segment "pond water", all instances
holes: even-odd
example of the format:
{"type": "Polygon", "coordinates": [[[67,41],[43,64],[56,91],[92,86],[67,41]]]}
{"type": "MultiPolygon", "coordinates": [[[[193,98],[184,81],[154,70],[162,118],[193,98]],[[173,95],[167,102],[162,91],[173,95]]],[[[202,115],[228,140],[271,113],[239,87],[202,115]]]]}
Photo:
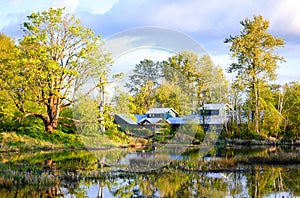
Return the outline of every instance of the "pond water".
{"type": "Polygon", "coordinates": [[[300,167],[298,163],[300,149],[296,147],[214,147],[203,155],[203,148],[197,147],[186,147],[184,152],[171,149],[168,156],[164,153],[137,151],[122,149],[94,150],[93,151],[83,150],[48,151],[21,153],[0,153],[0,197],[300,197],[300,167]],[[145,172],[145,169],[135,169],[130,165],[138,161],[145,165],[155,159],[159,159],[160,166],[145,172]],[[251,163],[246,163],[229,164],[234,159],[252,159],[251,163]],[[274,163],[269,161],[261,162],[254,159],[267,159],[274,158],[274,163]],[[174,165],[166,165],[171,158],[174,165]],[[262,156],[266,158],[257,158],[262,156]]]}

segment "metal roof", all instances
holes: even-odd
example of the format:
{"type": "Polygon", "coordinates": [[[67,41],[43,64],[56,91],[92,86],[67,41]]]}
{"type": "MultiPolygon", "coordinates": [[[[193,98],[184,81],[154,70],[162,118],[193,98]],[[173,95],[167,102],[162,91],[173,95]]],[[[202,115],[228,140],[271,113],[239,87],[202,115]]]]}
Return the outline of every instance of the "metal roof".
{"type": "Polygon", "coordinates": [[[170,108],[152,108],[147,112],[145,113],[148,114],[163,114],[168,112],[171,111],[176,112],[174,113],[178,114],[174,109],[170,108]]]}
{"type": "Polygon", "coordinates": [[[142,114],[134,114],[134,115],[137,119],[137,123],[138,123],[143,119],[147,117],[146,115],[142,114]]]}
{"type": "Polygon", "coordinates": [[[166,120],[171,124],[185,124],[185,120],[181,117],[173,117],[175,118],[170,118],[166,120]]]}
{"type": "Polygon", "coordinates": [[[162,118],[143,118],[143,119],[138,122],[139,123],[143,123],[141,122],[147,121],[152,124],[158,123],[158,122],[162,120],[168,122],[162,118]]]}
{"type": "MultiPolygon", "coordinates": [[[[229,104],[225,103],[223,104],[204,104],[204,109],[207,110],[216,110],[220,109],[224,107],[226,107],[230,109],[233,109],[229,104]]],[[[201,110],[202,108],[203,107],[198,108],[201,110]]]]}
{"type": "Polygon", "coordinates": [[[120,123],[117,124],[130,124],[134,125],[138,124],[129,116],[131,115],[125,114],[115,114],[115,120],[118,120],[116,121],[120,123]]]}
{"type": "MultiPolygon", "coordinates": [[[[167,121],[171,124],[179,125],[184,124],[203,124],[203,117],[201,115],[197,114],[197,115],[181,117],[169,118],[167,121]]],[[[206,117],[204,121],[205,121],[205,124],[221,125],[227,122],[228,120],[227,118],[223,117],[219,118],[221,117],[213,118],[215,117],[206,117]]]]}

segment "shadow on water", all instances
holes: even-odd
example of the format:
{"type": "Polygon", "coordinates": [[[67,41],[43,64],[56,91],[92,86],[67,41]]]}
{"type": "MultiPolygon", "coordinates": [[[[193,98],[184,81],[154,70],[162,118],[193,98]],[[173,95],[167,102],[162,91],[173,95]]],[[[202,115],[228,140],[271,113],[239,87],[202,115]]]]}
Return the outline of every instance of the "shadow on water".
{"type": "MultiPolygon", "coordinates": [[[[128,153],[127,149],[99,150],[92,151],[80,150],[59,151],[53,152],[19,153],[0,153],[0,197],[200,197],[291,197],[300,196],[299,147],[214,147],[207,154],[203,155],[199,147],[187,148],[182,155],[174,157],[173,152],[169,153],[175,158],[173,162],[156,170],[145,172],[128,172],[111,165],[117,162],[121,166],[128,153]]],[[[151,156],[151,153],[134,152],[130,153],[138,159],[151,156]]]]}

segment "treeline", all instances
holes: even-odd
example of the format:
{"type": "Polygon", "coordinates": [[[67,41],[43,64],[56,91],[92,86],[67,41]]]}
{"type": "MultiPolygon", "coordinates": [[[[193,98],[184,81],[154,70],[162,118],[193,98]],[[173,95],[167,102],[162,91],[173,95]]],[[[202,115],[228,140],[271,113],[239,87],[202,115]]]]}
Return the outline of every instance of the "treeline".
{"type": "Polygon", "coordinates": [[[178,111],[180,115],[187,115],[193,113],[197,113],[205,103],[228,103],[234,108],[229,114],[230,119],[222,134],[223,138],[262,139],[260,138],[274,139],[298,139],[300,122],[300,111],[299,107],[300,101],[299,82],[290,82],[283,85],[269,83],[277,79],[276,69],[279,67],[279,63],[285,59],[276,53],[276,48],[284,46],[284,40],[268,33],[269,21],[265,20],[262,16],[255,16],[252,20],[247,18],[240,24],[244,27],[239,36],[231,36],[223,41],[230,46],[230,54],[235,61],[227,67],[227,72],[235,74],[235,78],[233,82],[228,82],[225,77],[223,71],[219,66],[215,66],[208,56],[205,55],[200,57],[193,53],[186,51],[175,55],[162,62],[157,62],[145,59],[135,66],[133,74],[129,76],[129,81],[125,86],[129,89],[122,92],[121,90],[115,98],[116,112],[135,113],[143,114],[152,107],[171,107],[178,111]]]}
{"type": "Polygon", "coordinates": [[[128,77],[129,79],[125,86],[127,89],[117,89],[118,93],[114,99],[115,105],[116,106],[115,111],[119,112],[135,114],[143,114],[153,107],[170,107],[177,111],[181,115],[188,115],[192,113],[198,113],[200,107],[207,103],[226,103],[228,90],[228,82],[225,77],[223,70],[219,67],[214,65],[211,59],[206,55],[199,57],[192,52],[184,51],[168,58],[168,60],[157,62],[146,59],[135,65],[133,70],[133,74],[128,77]]]}
{"type": "Polygon", "coordinates": [[[83,124],[89,123],[88,128],[95,131],[108,129],[115,132],[109,135],[114,136],[119,128],[113,122],[113,113],[136,113],[143,114],[152,107],[172,107],[182,115],[195,113],[206,103],[228,103],[234,107],[231,120],[223,134],[227,138],[259,138],[263,137],[288,138],[298,138],[300,122],[300,87],[299,82],[291,82],[284,85],[275,85],[268,83],[276,78],[276,70],[280,62],[285,60],[276,53],[276,48],[284,46],[284,40],[268,33],[269,22],[260,16],[256,16],[252,19],[247,18],[241,22],[243,29],[239,35],[225,39],[225,43],[229,44],[230,55],[236,60],[227,68],[227,72],[234,73],[236,77],[234,82],[228,82],[220,66],[215,66],[209,56],[199,56],[191,52],[184,51],[172,56],[165,61],[157,62],[145,59],[135,66],[133,72],[126,84],[126,91],[119,89],[112,103],[108,105],[105,99],[105,88],[110,80],[114,80],[109,74],[109,68],[112,63],[109,53],[104,50],[101,35],[95,35],[92,30],[81,25],[80,21],[74,16],[64,12],[64,9],[50,9],[45,11],[31,14],[23,24],[21,28],[24,36],[17,40],[3,34],[0,35],[0,131],[16,131],[24,129],[24,126],[33,127],[38,126],[49,133],[59,130],[69,133],[76,133],[76,128],[85,131],[83,124]]]}

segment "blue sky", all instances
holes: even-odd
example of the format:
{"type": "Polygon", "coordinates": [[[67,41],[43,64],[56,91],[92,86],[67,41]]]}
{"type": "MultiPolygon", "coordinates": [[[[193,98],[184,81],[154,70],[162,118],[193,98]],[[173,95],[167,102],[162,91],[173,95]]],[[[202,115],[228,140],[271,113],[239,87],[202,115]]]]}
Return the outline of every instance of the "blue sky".
{"type": "MultiPolygon", "coordinates": [[[[102,34],[104,39],[111,37],[119,32],[133,28],[149,26],[165,28],[180,32],[190,37],[199,43],[213,59],[215,63],[225,68],[232,61],[228,55],[228,51],[229,47],[222,42],[230,35],[237,35],[242,27],[239,23],[244,18],[259,14],[270,21],[270,33],[279,37],[284,38],[286,43],[284,48],[277,51],[286,58],[286,63],[282,63],[278,71],[280,80],[278,82],[283,82],[300,79],[300,70],[298,66],[300,61],[300,1],[296,0],[214,0],[207,1],[203,0],[83,0],[1,0],[0,13],[0,31],[8,35],[15,37],[21,37],[20,25],[30,13],[44,10],[50,7],[66,7],[68,11],[77,15],[85,26],[89,27],[98,34],[102,34]]],[[[168,53],[164,52],[160,53],[157,49],[144,49],[135,54],[147,58],[151,58],[159,60],[165,58],[168,53]]],[[[135,63],[138,58],[129,53],[116,61],[116,64],[126,64],[135,63]]]]}

